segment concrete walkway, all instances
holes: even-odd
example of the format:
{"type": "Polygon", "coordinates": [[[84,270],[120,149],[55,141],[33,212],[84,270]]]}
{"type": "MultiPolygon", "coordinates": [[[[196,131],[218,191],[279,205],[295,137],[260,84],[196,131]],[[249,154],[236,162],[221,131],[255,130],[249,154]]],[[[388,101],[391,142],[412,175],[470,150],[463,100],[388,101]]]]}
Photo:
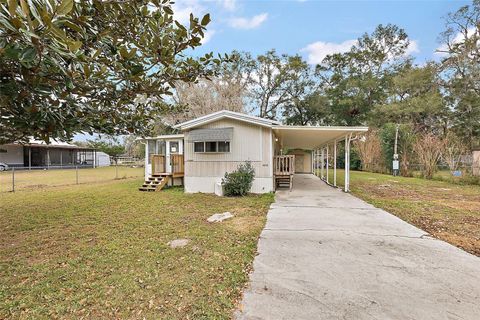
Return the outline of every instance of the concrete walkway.
{"type": "Polygon", "coordinates": [[[312,175],[297,175],[294,180],[294,191],[277,191],[276,200],[269,211],[266,227],[262,232],[249,288],[245,291],[242,304],[236,314],[237,319],[417,319],[480,319],[480,259],[442,241],[431,238],[423,231],[382,210],[378,209],[351,195],[329,187],[312,175]]]}

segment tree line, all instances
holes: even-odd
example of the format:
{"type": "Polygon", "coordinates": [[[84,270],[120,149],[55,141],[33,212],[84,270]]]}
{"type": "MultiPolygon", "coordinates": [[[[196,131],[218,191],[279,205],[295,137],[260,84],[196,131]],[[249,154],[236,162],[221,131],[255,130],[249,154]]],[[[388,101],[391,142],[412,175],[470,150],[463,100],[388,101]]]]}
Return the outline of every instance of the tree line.
{"type": "Polygon", "coordinates": [[[319,65],[311,66],[299,55],[278,54],[274,49],[255,57],[245,52],[231,52],[232,60],[218,66],[215,77],[195,84],[183,84],[175,94],[175,103],[186,108],[180,108],[170,120],[182,121],[192,117],[226,108],[236,111],[245,111],[261,117],[279,120],[291,125],[324,125],[367,126],[371,128],[366,144],[377,143],[372,148],[378,151],[368,158],[366,152],[362,153],[360,144],[356,142],[356,155],[362,158],[363,169],[372,170],[373,163],[377,164],[375,170],[382,171],[390,169],[393,156],[393,141],[397,125],[399,129],[401,169],[402,174],[409,175],[408,166],[413,160],[425,169],[424,176],[431,177],[430,163],[442,160],[447,164],[448,151],[433,155],[434,150],[452,150],[465,154],[468,150],[478,146],[480,137],[480,1],[476,0],[470,5],[462,7],[445,17],[445,31],[439,35],[440,43],[436,54],[440,59],[417,64],[408,52],[411,42],[405,30],[393,24],[380,25],[371,33],[364,33],[347,52],[327,55],[319,65]],[[429,156],[425,159],[428,145],[435,145],[429,156]]]}

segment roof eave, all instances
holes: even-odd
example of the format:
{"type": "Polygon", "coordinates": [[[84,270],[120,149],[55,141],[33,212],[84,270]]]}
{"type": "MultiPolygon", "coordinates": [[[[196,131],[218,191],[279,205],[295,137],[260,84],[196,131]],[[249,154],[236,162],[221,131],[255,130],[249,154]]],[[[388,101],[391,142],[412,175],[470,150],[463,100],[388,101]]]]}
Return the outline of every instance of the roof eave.
{"type": "Polygon", "coordinates": [[[228,111],[220,111],[182,123],[173,127],[179,129],[183,131],[219,120],[225,118],[242,121],[254,124],[261,126],[270,128],[277,125],[281,124],[277,121],[271,120],[254,117],[234,112],[228,111]]]}
{"type": "Polygon", "coordinates": [[[339,126],[297,126],[281,125],[279,126],[274,126],[273,129],[276,130],[308,130],[329,131],[342,131],[361,132],[366,132],[370,128],[361,126],[361,127],[339,126]]]}

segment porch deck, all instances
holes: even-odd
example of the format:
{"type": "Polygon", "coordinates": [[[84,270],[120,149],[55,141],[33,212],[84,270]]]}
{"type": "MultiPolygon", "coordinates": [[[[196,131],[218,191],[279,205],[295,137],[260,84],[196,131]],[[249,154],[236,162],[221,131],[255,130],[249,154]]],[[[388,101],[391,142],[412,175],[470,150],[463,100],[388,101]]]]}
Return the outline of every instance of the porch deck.
{"type": "Polygon", "coordinates": [[[170,160],[170,171],[167,170],[166,161],[167,159],[165,155],[153,154],[151,157],[152,173],[144,183],[139,189],[141,191],[159,191],[169,184],[169,181],[173,185],[175,178],[181,178],[182,185],[184,185],[184,158],[183,154],[171,154],[169,158],[170,160]]]}
{"type": "Polygon", "coordinates": [[[291,191],[293,184],[293,176],[295,172],[295,155],[282,155],[280,156],[275,156],[273,161],[274,167],[274,183],[275,189],[281,186],[288,186],[291,191]]]}

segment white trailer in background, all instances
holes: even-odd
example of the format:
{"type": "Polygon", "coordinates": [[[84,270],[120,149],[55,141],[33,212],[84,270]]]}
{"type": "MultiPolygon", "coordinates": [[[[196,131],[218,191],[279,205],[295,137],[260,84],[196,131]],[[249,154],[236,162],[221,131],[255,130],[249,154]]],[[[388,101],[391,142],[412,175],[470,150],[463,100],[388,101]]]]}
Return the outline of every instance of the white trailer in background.
{"type": "Polygon", "coordinates": [[[110,166],[111,164],[111,159],[109,155],[103,152],[98,151],[97,153],[96,151],[96,165],[97,167],[101,167],[110,166]]]}

